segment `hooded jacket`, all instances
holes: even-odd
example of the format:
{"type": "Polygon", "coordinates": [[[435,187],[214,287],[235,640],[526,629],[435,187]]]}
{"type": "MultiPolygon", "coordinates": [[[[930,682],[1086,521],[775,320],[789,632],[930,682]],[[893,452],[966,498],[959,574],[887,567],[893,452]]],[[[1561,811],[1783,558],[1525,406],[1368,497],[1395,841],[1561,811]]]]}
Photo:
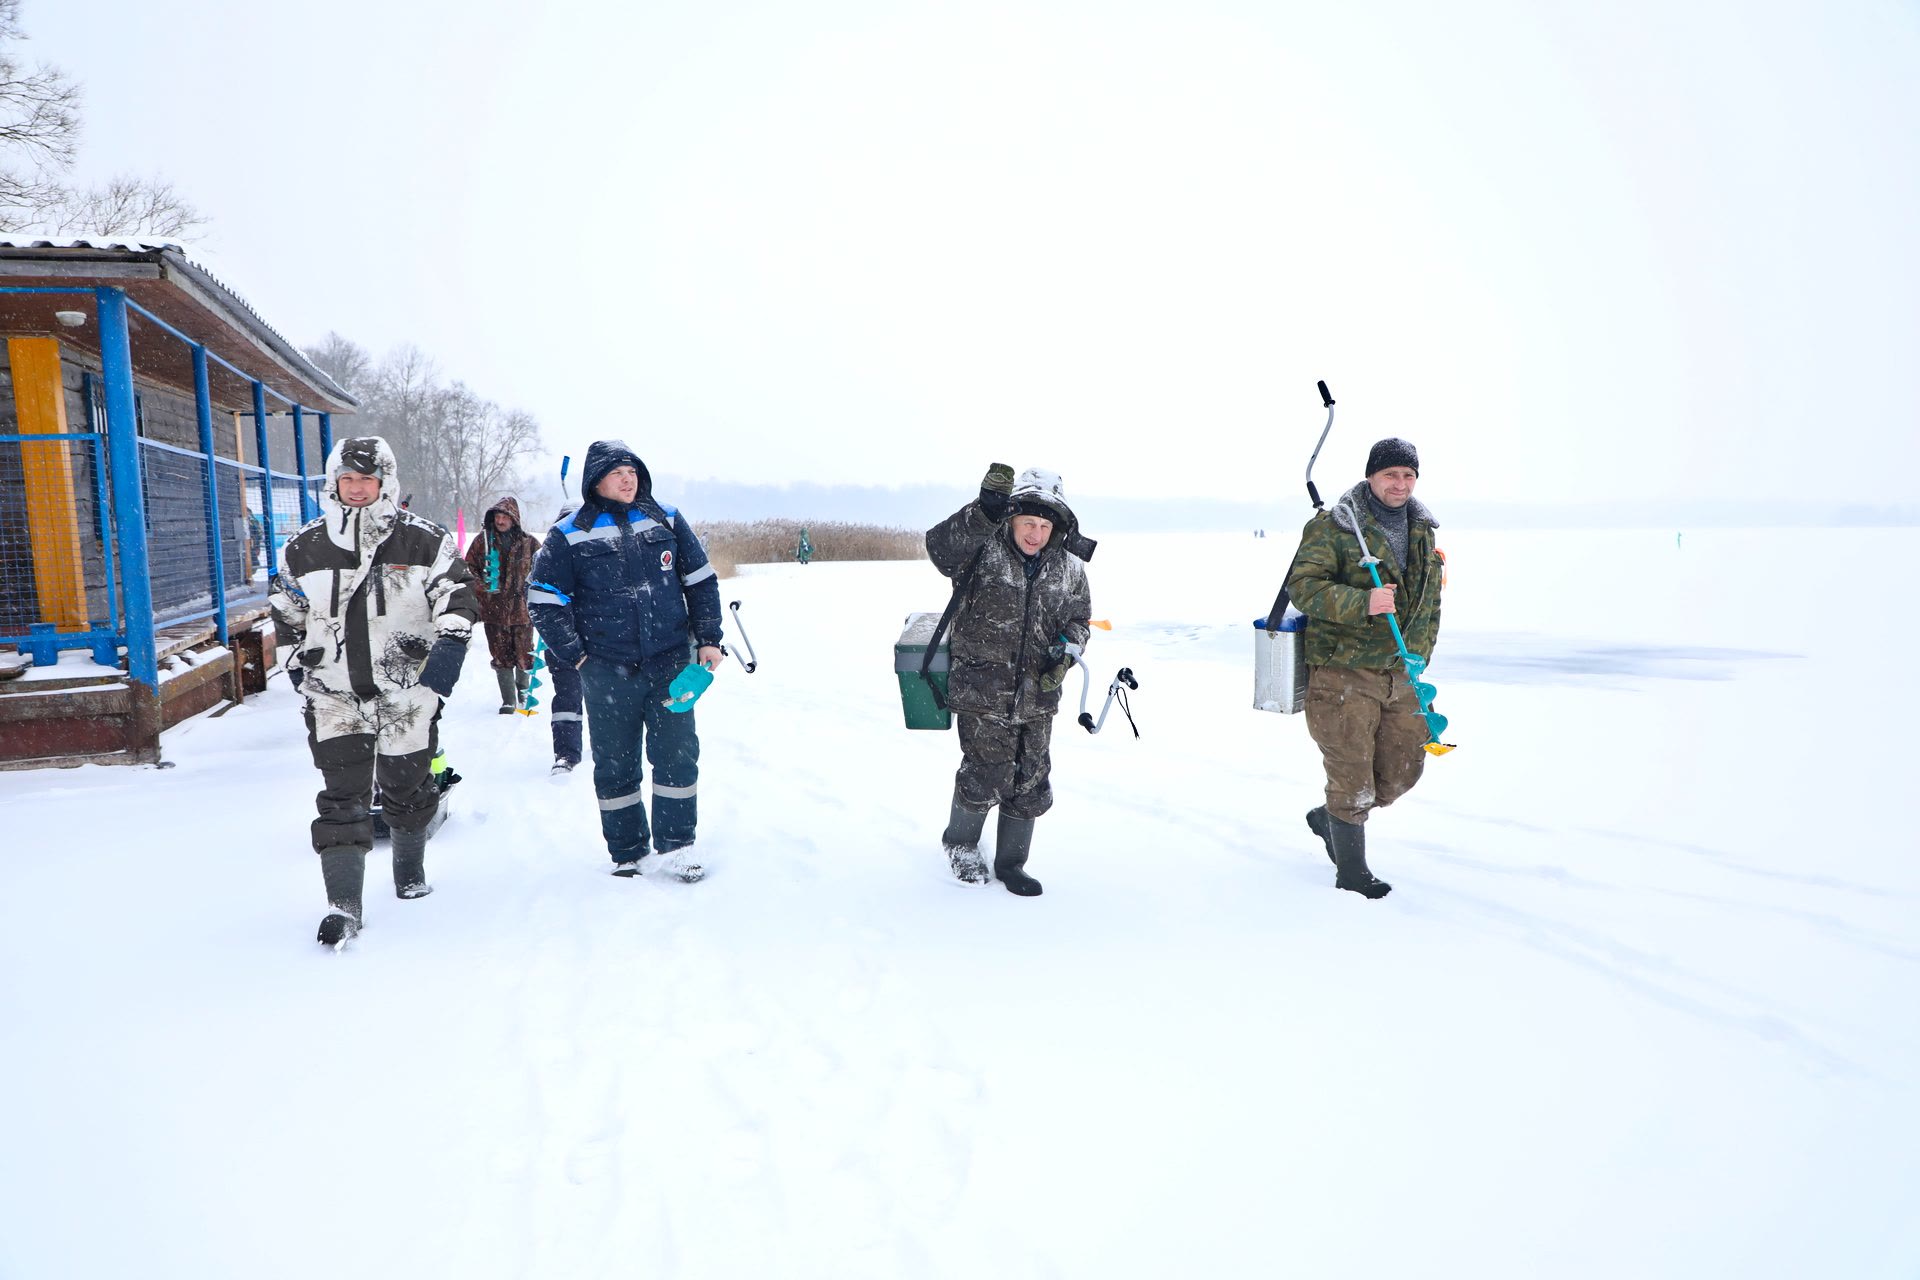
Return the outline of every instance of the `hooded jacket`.
{"type": "Polygon", "coordinates": [[[472,538],[463,559],[473,576],[481,621],[494,626],[524,626],[530,623],[526,600],[527,583],[540,542],[522,528],[518,500],[508,495],[488,509],[479,532],[472,538]],[[503,511],[511,518],[512,525],[505,533],[494,530],[494,515],[503,511]],[[496,556],[497,585],[490,585],[489,554],[496,556]]]}
{"type": "Polygon", "coordinates": [[[1039,678],[1060,661],[1052,646],[1062,641],[1084,646],[1090,634],[1090,592],[1081,553],[1091,555],[1093,544],[1080,534],[1076,517],[1065,501],[1057,475],[1029,471],[1013,491],[1013,511],[1044,515],[1055,524],[1049,541],[1030,561],[1013,540],[1010,520],[990,520],[976,500],[926,533],[926,547],[935,568],[964,587],[952,624],[947,702],[954,710],[1013,723],[1043,719],[1058,712],[1061,688],[1042,692],[1039,678]]]}
{"type": "Polygon", "coordinates": [[[1368,615],[1367,604],[1373,582],[1362,559],[1357,527],[1378,563],[1382,583],[1398,584],[1394,608],[1409,652],[1431,660],[1439,629],[1443,562],[1435,541],[1436,520],[1424,503],[1408,498],[1408,564],[1399,564],[1383,528],[1371,517],[1364,480],[1307,522],[1287,577],[1287,589],[1295,606],[1311,620],[1305,629],[1305,660],[1309,665],[1381,670],[1395,667],[1400,662],[1386,615],[1368,615]]]}
{"type": "Polygon", "coordinates": [[[395,455],[379,436],[340,440],[328,460],[319,517],[301,527],[286,543],[282,567],[271,582],[270,603],[285,669],[305,672],[300,690],[310,703],[319,697],[374,698],[414,688],[434,640],[448,636],[466,642],[478,613],[470,575],[448,531],[398,506],[395,455]],[[380,478],[379,496],[365,508],[351,508],[340,503],[339,476],[348,469],[380,478]]]}
{"type": "Polygon", "coordinates": [[[589,447],[582,473],[582,502],[577,512],[550,528],[535,560],[526,596],[532,622],[557,662],[572,667],[585,655],[621,665],[647,669],[651,676],[672,676],[688,659],[689,644],[720,646],[723,636],[717,576],[697,535],[681,513],[654,498],[648,469],[623,441],[596,441],[589,447]],[[640,485],[633,503],[623,505],[599,497],[594,489],[617,465],[634,466],[640,485]]]}

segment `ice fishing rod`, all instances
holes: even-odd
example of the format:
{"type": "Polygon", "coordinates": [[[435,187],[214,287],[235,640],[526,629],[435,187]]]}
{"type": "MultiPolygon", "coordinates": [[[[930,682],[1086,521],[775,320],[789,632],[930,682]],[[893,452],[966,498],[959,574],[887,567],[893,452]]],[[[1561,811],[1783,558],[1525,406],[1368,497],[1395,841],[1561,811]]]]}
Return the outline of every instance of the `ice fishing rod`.
{"type": "MultiPolygon", "coordinates": [[[[740,660],[746,673],[751,674],[757,670],[757,658],[740,616],[741,601],[732,601],[729,606],[733,616],[733,624],[739,632],[741,645],[745,648],[746,656],[740,660]]],[[[729,653],[725,645],[721,646],[723,654],[729,653]]]]}
{"type": "Polygon", "coordinates": [[[1139,686],[1131,668],[1121,667],[1108,687],[1107,696],[1097,721],[1086,709],[1092,680],[1090,669],[1078,655],[1070,655],[1074,664],[1081,669],[1083,680],[1078,723],[1091,734],[1099,733],[1110,710],[1117,700],[1127,718],[1136,738],[1141,737],[1138,728],[1131,715],[1125,690],[1137,690],[1139,686]]]}

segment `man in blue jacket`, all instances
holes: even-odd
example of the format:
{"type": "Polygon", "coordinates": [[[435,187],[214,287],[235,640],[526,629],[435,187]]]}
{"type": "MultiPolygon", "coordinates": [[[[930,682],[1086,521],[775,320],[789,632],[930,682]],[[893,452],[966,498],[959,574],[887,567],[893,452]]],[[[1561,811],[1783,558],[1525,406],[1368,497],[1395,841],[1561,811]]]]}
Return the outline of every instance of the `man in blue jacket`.
{"type": "Polygon", "coordinates": [[[589,446],[582,476],[582,505],[572,518],[551,528],[534,564],[528,589],[529,612],[557,667],[578,668],[591,714],[588,723],[602,828],[616,876],[635,876],[651,844],[657,868],[685,883],[700,880],[705,870],[690,848],[695,840],[698,744],[693,711],[668,711],[668,685],[691,660],[711,670],[723,659],[720,599],[716,576],[701,543],[683,515],[653,498],[648,469],[623,441],[603,439],[589,446]],[[642,747],[651,770],[652,823],[649,831],[641,764],[642,747]]]}

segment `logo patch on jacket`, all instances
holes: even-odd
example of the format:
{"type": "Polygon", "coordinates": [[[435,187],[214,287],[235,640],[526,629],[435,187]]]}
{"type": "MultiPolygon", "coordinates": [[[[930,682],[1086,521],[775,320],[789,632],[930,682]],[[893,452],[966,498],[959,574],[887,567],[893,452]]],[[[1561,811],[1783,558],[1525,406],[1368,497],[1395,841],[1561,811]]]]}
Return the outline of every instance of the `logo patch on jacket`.
{"type": "Polygon", "coordinates": [[[672,569],[674,561],[674,554],[672,549],[665,549],[661,551],[660,560],[660,566],[663,571],[672,569]]]}

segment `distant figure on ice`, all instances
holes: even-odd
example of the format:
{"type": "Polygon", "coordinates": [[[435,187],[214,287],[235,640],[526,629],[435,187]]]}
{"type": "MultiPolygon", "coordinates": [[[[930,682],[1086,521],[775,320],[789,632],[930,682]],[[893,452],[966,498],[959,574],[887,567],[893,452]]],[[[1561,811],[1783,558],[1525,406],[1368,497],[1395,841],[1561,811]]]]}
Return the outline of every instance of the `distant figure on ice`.
{"type": "Polygon", "coordinates": [[[691,658],[709,671],[721,662],[722,624],[718,579],[698,538],[684,516],[653,498],[647,467],[622,441],[605,439],[589,446],[582,473],[582,504],[573,517],[550,530],[535,561],[527,599],[533,620],[550,653],[552,665],[578,668],[592,712],[588,720],[601,825],[616,876],[634,876],[651,845],[659,868],[683,882],[698,881],[705,870],[690,848],[695,840],[698,742],[693,711],[668,711],[668,686],[691,658]],[[640,765],[643,745],[651,771],[652,821],[650,832],[640,765]]]}
{"type": "Polygon", "coordinates": [[[396,895],[407,900],[431,893],[423,867],[428,828],[441,797],[430,767],[438,749],[437,724],[442,702],[454,689],[478,609],[467,568],[447,530],[397,506],[394,453],[379,436],[341,440],[328,460],[320,517],[303,526],[285,545],[284,570],[273,578],[270,602],[288,679],[303,696],[312,757],[323,776],[311,841],[320,858],[330,909],[319,926],[318,941],[337,947],[359,932],[365,860],[375,838],[370,808],[377,775],[390,834],[396,895]]]}
{"type": "MultiPolygon", "coordinates": [[[[553,690],[550,720],[554,759],[549,776],[559,780],[570,774],[582,759],[582,720],[584,707],[580,674],[576,667],[565,662],[548,660],[547,671],[553,690]]],[[[554,527],[562,525],[579,509],[579,503],[569,502],[562,505],[555,517],[554,527]]]]}
{"type": "Polygon", "coordinates": [[[993,873],[1014,895],[1039,896],[1042,884],[1026,873],[1034,822],[1052,806],[1049,744],[1061,687],[1090,635],[1090,594],[1083,561],[1093,553],[1064,497],[1059,475],[1032,468],[1015,480],[1011,467],[996,463],[988,470],[978,498],[926,533],[926,546],[933,564],[954,582],[960,598],[952,624],[948,704],[957,715],[962,754],[943,843],[954,875],[968,884],[986,884],[990,875],[978,846],[989,810],[1000,806],[993,873]]]}
{"type": "Polygon", "coordinates": [[[502,704],[500,714],[512,714],[524,702],[532,672],[534,637],[526,602],[526,586],[540,542],[521,528],[518,501],[509,495],[492,505],[466,551],[465,561],[474,578],[474,585],[502,704]]]}
{"type": "Polygon", "coordinates": [[[814,548],[810,541],[807,528],[803,526],[800,531],[799,538],[795,553],[797,561],[803,566],[809,564],[814,552],[814,548]]]}
{"type": "Polygon", "coordinates": [[[1305,712],[1308,729],[1321,751],[1326,774],[1325,803],[1306,814],[1307,825],[1322,840],[1337,869],[1336,885],[1376,900],[1391,890],[1367,868],[1365,824],[1369,811],[1389,805],[1414,787],[1423,773],[1429,729],[1384,615],[1396,614],[1409,652],[1431,660],[1439,626],[1443,572],[1432,513],[1412,496],[1420,466],[1416,449],[1404,440],[1389,437],[1371,447],[1366,479],[1308,521],[1285,584],[1294,604],[1310,620],[1304,631],[1309,675],[1305,712]],[[1375,589],[1362,557],[1362,534],[1386,585],[1375,589]]]}

